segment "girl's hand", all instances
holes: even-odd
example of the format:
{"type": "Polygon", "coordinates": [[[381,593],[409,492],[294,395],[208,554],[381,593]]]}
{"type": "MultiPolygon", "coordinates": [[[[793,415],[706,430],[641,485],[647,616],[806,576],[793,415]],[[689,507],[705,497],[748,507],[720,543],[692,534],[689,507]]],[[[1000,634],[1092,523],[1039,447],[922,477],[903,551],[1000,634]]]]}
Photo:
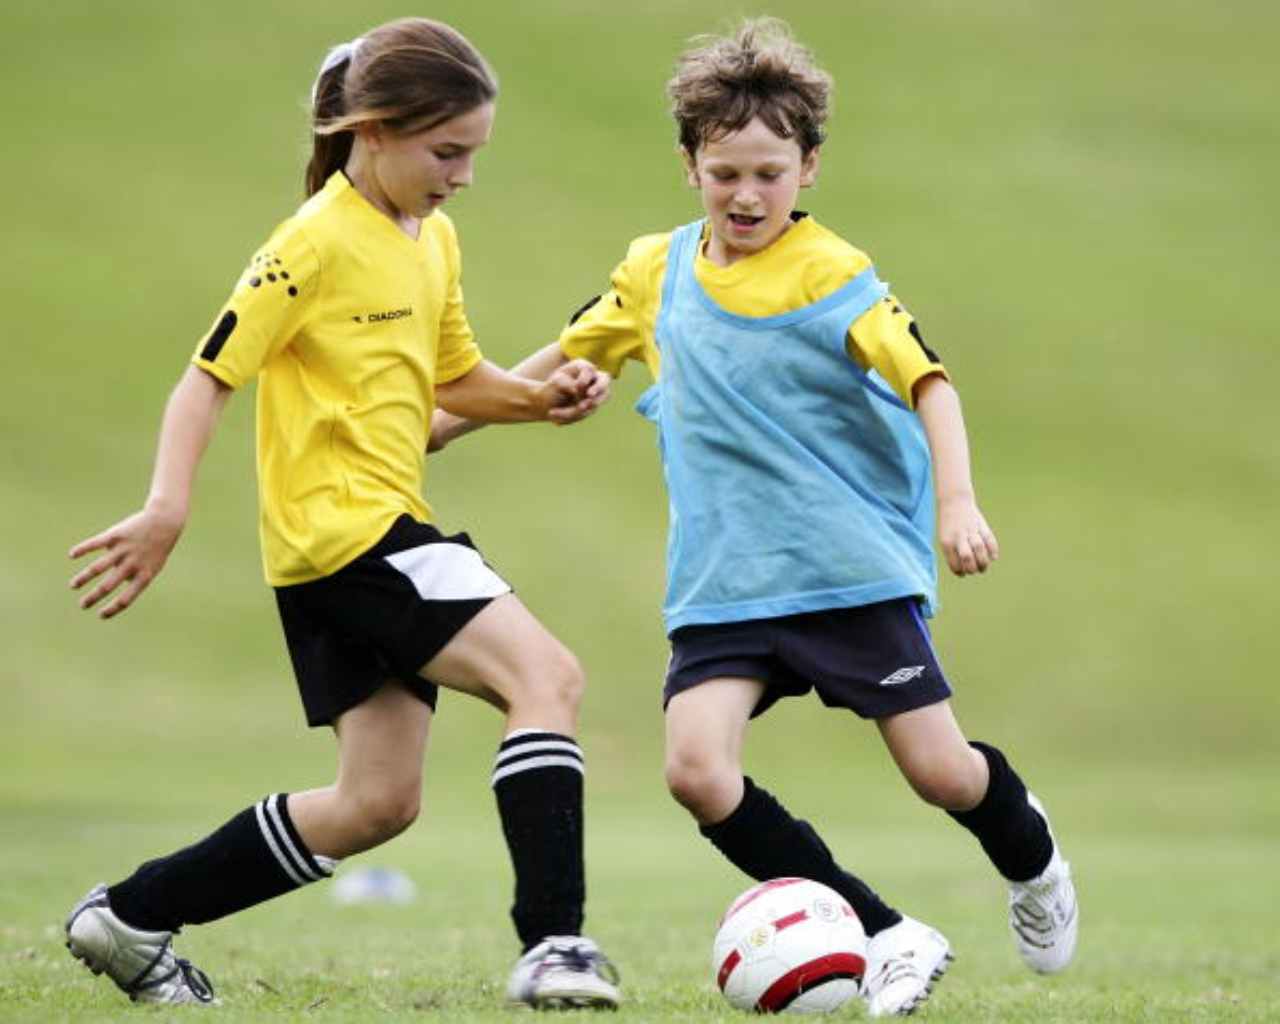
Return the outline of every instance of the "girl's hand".
{"type": "Polygon", "coordinates": [[[160,572],[179,538],[183,525],[181,519],[148,507],[121,521],[103,532],[80,542],[68,554],[74,559],[95,551],[105,552],[70,580],[71,589],[78,590],[97,578],[105,576],[79,603],[82,609],[91,609],[109,595],[112,599],[99,610],[99,617],[108,619],[127,609],[160,572]]]}
{"type": "Polygon", "coordinates": [[[591,414],[610,397],[611,376],[585,360],[576,359],[567,362],[554,371],[544,384],[544,388],[548,389],[549,405],[546,419],[558,425],[566,425],[580,421],[591,414]]]}
{"type": "Polygon", "coordinates": [[[999,547],[995,536],[971,497],[964,496],[941,501],[938,508],[939,526],[939,541],[950,569],[958,576],[984,572],[999,557],[999,547]]]}

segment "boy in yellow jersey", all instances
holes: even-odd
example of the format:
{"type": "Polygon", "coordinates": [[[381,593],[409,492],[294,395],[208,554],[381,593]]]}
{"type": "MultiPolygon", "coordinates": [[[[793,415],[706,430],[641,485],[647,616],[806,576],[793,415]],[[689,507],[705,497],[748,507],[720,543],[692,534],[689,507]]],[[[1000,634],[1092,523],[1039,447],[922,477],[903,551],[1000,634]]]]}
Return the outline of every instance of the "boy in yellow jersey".
{"type": "Polygon", "coordinates": [[[80,603],[109,618],[128,608],[161,570],[186,521],[196,469],[230,392],[257,378],[257,451],[262,549],[309,725],[333,727],[338,744],[337,782],[311,791],[268,795],[192,846],[145,863],[123,881],[96,887],[74,907],[66,926],[68,948],[96,973],[105,973],[135,1002],[208,1003],[215,997],[206,974],[172,953],[172,936],[182,927],[214,920],[330,876],[340,859],[374,847],[404,830],[418,814],[424,751],[439,684],[480,697],[504,711],[506,725],[491,779],[517,882],[512,915],[523,950],[507,986],[510,1000],[536,1007],[617,1006],[616,972],[582,929],[584,894],[582,802],[584,761],[574,735],[583,679],[575,658],[529,613],[463,534],[443,536],[421,496],[428,423],[436,406],[486,422],[578,421],[607,397],[608,381],[587,363],[572,362],[537,381],[504,372],[481,358],[463,308],[458,237],[440,205],[472,181],[474,155],[491,133],[498,83],[484,58],[455,29],[424,19],[403,19],[334,49],[324,63],[313,94],[315,147],[307,178],[308,201],[258,251],[173,394],[165,414],[150,494],[143,510],[72,548],[72,557],[103,552],[71,580],[75,589],[97,582],[80,603]]]}
{"type": "MultiPolygon", "coordinates": [[[[579,357],[617,375],[629,359],[644,362],[657,380],[638,406],[657,426],[671,506],[665,619],[673,650],[664,690],[668,787],[719,851],[753,879],[802,876],[831,885],[851,902],[871,937],[863,993],[873,1016],[912,1013],[952,961],[948,941],[937,931],[887,906],[869,887],[839,866],[817,832],[742,772],[741,753],[748,722],[782,697],[816,691],[823,702],[873,720],[911,787],[973,832],[1010,888],[1010,923],[1022,958],[1036,971],[1057,972],[1071,960],[1078,923],[1073,885],[1041,806],[996,747],[964,740],[924,621],[936,604],[934,521],[948,566],[959,575],[985,571],[998,555],[997,542],[975,503],[960,404],[940,362],[864,254],[796,208],[798,192],[816,181],[830,82],[780,22],[761,18],[729,38],[703,40],[684,56],[669,87],[689,184],[699,192],[706,217],[675,231],[637,239],[613,274],[611,291],[581,309],[557,342],[526,360],[517,371],[541,377],[579,357]]],[[[468,424],[441,413],[432,432],[435,447],[468,429],[468,424]]]]}

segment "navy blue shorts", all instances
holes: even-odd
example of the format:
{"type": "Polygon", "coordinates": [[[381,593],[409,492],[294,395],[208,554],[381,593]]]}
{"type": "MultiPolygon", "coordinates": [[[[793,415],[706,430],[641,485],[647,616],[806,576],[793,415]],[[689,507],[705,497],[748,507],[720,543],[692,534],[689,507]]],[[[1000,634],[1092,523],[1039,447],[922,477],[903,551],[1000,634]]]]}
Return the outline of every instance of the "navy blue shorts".
{"type": "Polygon", "coordinates": [[[855,607],[834,609],[775,618],[682,627],[671,633],[672,653],[663,694],[664,708],[674,695],[714,678],[737,677],[760,680],[768,686],[751,717],[759,716],[781,697],[805,695],[813,689],[826,706],[850,709],[863,718],[879,719],[943,701],[952,693],[938,662],[917,600],[907,598],[855,607]]]}
{"type": "Polygon", "coordinates": [[[314,727],[332,723],[341,713],[365,701],[389,679],[396,679],[434,710],[438,688],[417,674],[476,615],[496,597],[512,589],[485,564],[466,533],[448,536],[403,514],[376,545],[333,574],[314,581],[275,589],[277,604],[308,724],[314,727]]]}

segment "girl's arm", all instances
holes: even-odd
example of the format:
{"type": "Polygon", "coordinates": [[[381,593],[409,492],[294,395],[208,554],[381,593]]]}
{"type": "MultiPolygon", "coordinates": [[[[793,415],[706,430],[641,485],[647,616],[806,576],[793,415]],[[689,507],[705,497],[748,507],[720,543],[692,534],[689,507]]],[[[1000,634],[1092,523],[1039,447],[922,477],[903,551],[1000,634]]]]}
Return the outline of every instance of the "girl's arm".
{"type": "MultiPolygon", "coordinates": [[[[452,400],[456,403],[456,396],[450,396],[446,391],[460,382],[456,381],[437,388],[437,399],[440,406],[433,415],[428,446],[428,452],[437,451],[452,441],[491,422],[502,421],[477,417],[472,418],[447,403],[452,400]]],[[[532,381],[548,381],[570,362],[556,341],[526,357],[506,375],[532,381]]],[[[588,414],[607,399],[609,391],[609,376],[591,367],[592,372],[598,376],[592,383],[593,403],[583,412],[570,418],[553,420],[562,423],[573,422],[588,414]]],[[[465,382],[477,371],[473,371],[460,379],[465,382]]],[[[486,365],[493,369],[492,364],[482,364],[477,370],[486,365]]]]}
{"type": "Polygon", "coordinates": [[[935,374],[925,378],[916,385],[916,407],[924,428],[932,457],[938,516],[939,542],[951,571],[960,576],[985,571],[1000,555],[997,540],[977,506],[971,476],[969,450],[959,398],[954,388],[944,377],[935,374]]]}
{"type": "Polygon", "coordinates": [[[105,574],[105,578],[80,600],[80,606],[88,610],[110,595],[111,599],[98,613],[105,620],[127,609],[163,568],[187,521],[197,467],[215,430],[231,389],[203,370],[190,365],[168,399],[162,423],[150,490],[143,508],[104,531],[75,545],[70,552],[71,559],[96,551],[105,552],[73,577],[71,587],[76,590],[105,574]]]}

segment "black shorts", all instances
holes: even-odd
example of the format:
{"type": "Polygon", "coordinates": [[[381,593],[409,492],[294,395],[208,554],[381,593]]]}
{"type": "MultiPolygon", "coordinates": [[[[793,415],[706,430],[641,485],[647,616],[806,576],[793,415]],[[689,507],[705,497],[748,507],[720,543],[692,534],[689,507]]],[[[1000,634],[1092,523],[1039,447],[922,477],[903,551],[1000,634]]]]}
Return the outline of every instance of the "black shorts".
{"type": "Polygon", "coordinates": [[[671,634],[672,652],[663,693],[663,708],[677,694],[708,680],[727,676],[761,680],[768,687],[751,715],[759,716],[781,697],[805,695],[813,688],[826,706],[851,709],[862,718],[879,719],[949,699],[951,691],[936,658],[925,623],[915,599],[901,599],[868,605],[732,623],[685,626],[671,634]]]}
{"type": "Polygon", "coordinates": [[[446,537],[434,528],[402,514],[379,543],[330,576],[274,590],[308,725],[330,725],[341,713],[363,702],[388,679],[396,678],[434,710],[438,688],[417,674],[489,602],[512,589],[484,562],[465,533],[446,537]]]}

